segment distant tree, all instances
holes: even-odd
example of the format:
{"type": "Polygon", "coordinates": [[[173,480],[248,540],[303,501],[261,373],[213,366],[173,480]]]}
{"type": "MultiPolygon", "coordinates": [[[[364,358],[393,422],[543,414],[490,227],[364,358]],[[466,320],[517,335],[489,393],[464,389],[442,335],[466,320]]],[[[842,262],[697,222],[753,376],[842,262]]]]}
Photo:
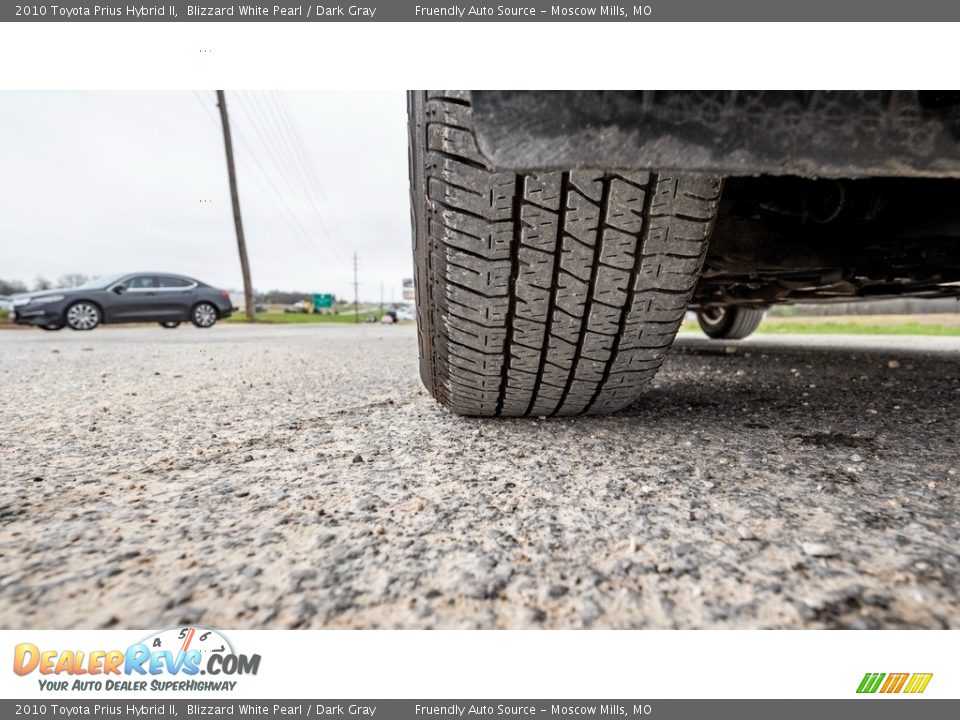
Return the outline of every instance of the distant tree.
{"type": "Polygon", "coordinates": [[[68,274],[61,276],[58,281],[58,286],[68,288],[77,287],[84,284],[90,279],[87,275],[80,273],[68,273],[68,274]]]}
{"type": "Polygon", "coordinates": [[[17,280],[13,280],[7,281],[0,278],[0,295],[10,295],[18,293],[27,292],[28,289],[25,283],[17,280]]]}
{"type": "Polygon", "coordinates": [[[42,276],[38,275],[34,281],[34,291],[41,291],[51,289],[53,285],[50,281],[42,276]]]}

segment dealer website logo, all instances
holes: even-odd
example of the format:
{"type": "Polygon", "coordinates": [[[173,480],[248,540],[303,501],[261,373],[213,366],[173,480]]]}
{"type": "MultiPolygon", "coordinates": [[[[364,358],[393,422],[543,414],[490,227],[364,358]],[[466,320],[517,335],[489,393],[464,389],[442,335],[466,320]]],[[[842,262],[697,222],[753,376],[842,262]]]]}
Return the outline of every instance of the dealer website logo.
{"type": "Polygon", "coordinates": [[[933,677],[933,673],[871,673],[867,672],[864,676],[856,692],[860,694],[871,694],[875,693],[890,694],[902,693],[911,694],[919,694],[924,692],[933,677]]]}
{"type": "Polygon", "coordinates": [[[262,656],[237,653],[229,640],[217,630],[200,627],[189,626],[167,629],[120,650],[45,649],[29,642],[15,645],[13,669],[16,675],[29,676],[36,673],[40,689],[44,691],[231,691],[238,685],[234,677],[257,675],[262,656]]]}

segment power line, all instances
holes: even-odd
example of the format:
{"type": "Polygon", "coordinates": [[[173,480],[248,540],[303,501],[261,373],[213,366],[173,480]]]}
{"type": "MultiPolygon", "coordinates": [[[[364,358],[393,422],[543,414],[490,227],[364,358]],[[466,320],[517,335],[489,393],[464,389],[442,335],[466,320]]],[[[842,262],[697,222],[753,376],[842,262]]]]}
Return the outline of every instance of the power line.
{"type": "MultiPolygon", "coordinates": [[[[280,92],[274,91],[278,107],[285,118],[294,139],[300,149],[299,155],[312,181],[311,186],[322,205],[329,207],[328,200],[324,191],[322,183],[311,156],[306,149],[306,145],[290,106],[288,99],[280,92]]],[[[329,216],[330,220],[334,227],[335,237],[347,237],[339,219],[338,213],[331,209],[329,216]]]]}
{"type": "MultiPolygon", "coordinates": [[[[282,217],[289,217],[298,233],[298,239],[323,262],[330,262],[331,258],[314,242],[309,231],[304,226],[298,217],[284,200],[284,196],[274,183],[269,174],[264,168],[263,164],[250,143],[238,130],[238,137],[246,148],[252,160],[260,170],[264,180],[273,194],[270,198],[276,207],[282,211],[282,217]]],[[[254,179],[258,182],[262,190],[267,190],[259,181],[257,175],[253,174],[254,179]]]]}
{"type": "Polygon", "coordinates": [[[305,190],[332,245],[340,252],[346,253],[346,249],[341,245],[339,238],[345,236],[336,225],[336,213],[317,190],[315,183],[311,181],[308,165],[310,157],[304,145],[298,142],[291,118],[283,113],[283,109],[272,95],[264,94],[259,98],[269,114],[276,132],[283,139],[291,163],[295,169],[298,180],[305,190]]]}
{"type": "Polygon", "coordinates": [[[271,151],[286,172],[285,179],[289,187],[300,195],[311,207],[315,214],[314,219],[320,231],[335,252],[347,258],[347,250],[338,239],[347,235],[339,228],[331,227],[330,220],[336,221],[336,215],[316,190],[308,175],[306,163],[310,158],[304,147],[296,147],[293,137],[289,118],[283,118],[280,106],[269,96],[262,93],[248,96],[249,107],[245,107],[249,114],[250,120],[263,128],[260,138],[263,143],[271,145],[271,151]]]}
{"type": "MultiPolygon", "coordinates": [[[[269,147],[263,131],[258,123],[255,122],[241,96],[240,105],[241,109],[246,113],[251,125],[258,137],[263,148],[267,150],[268,155],[276,159],[279,157],[275,146],[269,147]]],[[[301,196],[301,200],[304,199],[298,189],[288,176],[283,174],[284,168],[277,168],[281,171],[280,176],[291,191],[292,194],[297,194],[301,196]]],[[[263,163],[260,163],[258,157],[258,163],[265,175],[269,175],[263,168],[263,163]]],[[[250,150],[253,155],[256,155],[251,142],[250,145],[250,150]]],[[[277,189],[278,197],[282,197],[277,189]]],[[[321,229],[321,234],[324,234],[321,229]]]]}
{"type": "MultiPolygon", "coordinates": [[[[315,245],[308,232],[290,208],[284,201],[283,195],[274,183],[255,151],[253,146],[239,128],[235,128],[234,132],[261,173],[259,174],[246,162],[246,158],[242,153],[238,156],[241,163],[254,181],[279,212],[281,219],[304,246],[324,262],[329,262],[330,258],[315,245]],[[272,195],[268,193],[263,181],[269,185],[272,195]]],[[[193,91],[194,96],[213,123],[218,123],[209,108],[197,91],[193,91]]]]}
{"type": "Polygon", "coordinates": [[[248,94],[248,97],[241,97],[240,105],[264,148],[275,161],[275,165],[288,188],[311,212],[306,213],[321,235],[341,262],[345,262],[341,246],[336,241],[325,219],[330,210],[320,208],[310,194],[302,173],[296,162],[297,153],[289,143],[289,139],[277,125],[268,118],[268,114],[257,95],[248,94]]]}

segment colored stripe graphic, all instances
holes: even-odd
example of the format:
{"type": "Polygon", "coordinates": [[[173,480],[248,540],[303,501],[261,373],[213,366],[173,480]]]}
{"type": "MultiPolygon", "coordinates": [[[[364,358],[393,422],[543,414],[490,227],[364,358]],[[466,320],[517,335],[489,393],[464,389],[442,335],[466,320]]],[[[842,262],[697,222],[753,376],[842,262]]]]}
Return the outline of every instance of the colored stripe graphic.
{"type": "Polygon", "coordinates": [[[875,693],[886,674],[882,673],[866,673],[857,690],[857,693],[875,693]]]}
{"type": "Polygon", "coordinates": [[[906,693],[923,693],[932,678],[933,673],[914,673],[911,678],[904,691],[906,693]]]}
{"type": "Polygon", "coordinates": [[[899,693],[909,677],[909,673],[891,673],[888,676],[886,681],[880,689],[880,693],[899,693]]]}
{"type": "Polygon", "coordinates": [[[916,694],[923,693],[933,677],[933,673],[892,673],[888,675],[883,673],[871,673],[867,672],[864,676],[856,691],[859,694],[870,694],[879,692],[883,694],[890,694],[905,693],[916,694]]]}

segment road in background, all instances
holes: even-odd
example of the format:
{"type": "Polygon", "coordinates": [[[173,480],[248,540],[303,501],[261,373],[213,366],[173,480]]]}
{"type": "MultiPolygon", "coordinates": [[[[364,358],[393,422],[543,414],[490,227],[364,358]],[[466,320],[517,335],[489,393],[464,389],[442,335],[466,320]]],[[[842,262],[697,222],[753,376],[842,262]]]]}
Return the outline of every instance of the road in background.
{"type": "Polygon", "coordinates": [[[90,333],[0,332],[0,378],[4,397],[0,468],[0,625],[20,628],[161,627],[190,622],[229,628],[364,627],[741,627],[960,628],[960,342],[959,338],[762,336],[733,345],[683,335],[642,401],[620,416],[553,420],[480,420],[451,416],[428,397],[417,378],[416,341],[413,327],[333,326],[218,326],[214,329],[106,328],[90,333]]]}

